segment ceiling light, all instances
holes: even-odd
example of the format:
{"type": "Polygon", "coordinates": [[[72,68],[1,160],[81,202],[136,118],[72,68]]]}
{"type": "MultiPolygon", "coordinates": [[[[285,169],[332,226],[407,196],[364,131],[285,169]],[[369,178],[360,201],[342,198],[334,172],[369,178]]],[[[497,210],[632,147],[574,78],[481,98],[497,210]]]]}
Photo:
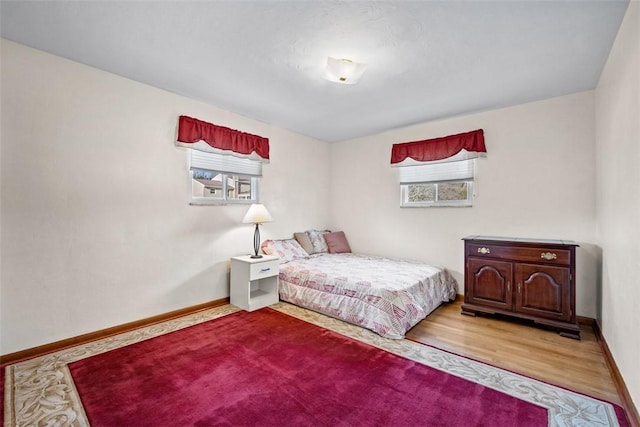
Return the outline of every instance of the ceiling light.
{"type": "Polygon", "coordinates": [[[367,65],[365,64],[356,63],[349,59],[339,59],[328,57],[327,64],[323,76],[326,79],[333,82],[345,84],[356,84],[363,74],[367,65]]]}

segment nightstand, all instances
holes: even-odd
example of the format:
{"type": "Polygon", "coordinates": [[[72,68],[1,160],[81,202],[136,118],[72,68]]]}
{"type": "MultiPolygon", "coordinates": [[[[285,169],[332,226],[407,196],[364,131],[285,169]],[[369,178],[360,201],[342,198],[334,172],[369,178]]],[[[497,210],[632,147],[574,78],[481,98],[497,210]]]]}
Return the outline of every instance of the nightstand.
{"type": "Polygon", "coordinates": [[[271,256],[265,255],[261,258],[251,258],[248,254],[245,256],[231,257],[230,303],[247,311],[251,311],[279,302],[278,288],[279,258],[275,256],[271,256]]]}

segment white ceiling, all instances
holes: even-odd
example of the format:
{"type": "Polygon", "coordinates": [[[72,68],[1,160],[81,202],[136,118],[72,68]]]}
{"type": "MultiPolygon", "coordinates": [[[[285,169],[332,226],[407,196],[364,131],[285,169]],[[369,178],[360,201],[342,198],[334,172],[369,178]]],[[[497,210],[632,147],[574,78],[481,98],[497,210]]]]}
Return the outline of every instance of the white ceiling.
{"type": "Polygon", "coordinates": [[[170,1],[0,1],[1,37],[199,100],[236,113],[326,141],[340,141],[429,120],[497,108],[595,88],[626,9],[627,0],[507,1],[170,1]],[[368,64],[367,70],[358,85],[340,85],[320,78],[328,56],[350,59],[368,64]]]}

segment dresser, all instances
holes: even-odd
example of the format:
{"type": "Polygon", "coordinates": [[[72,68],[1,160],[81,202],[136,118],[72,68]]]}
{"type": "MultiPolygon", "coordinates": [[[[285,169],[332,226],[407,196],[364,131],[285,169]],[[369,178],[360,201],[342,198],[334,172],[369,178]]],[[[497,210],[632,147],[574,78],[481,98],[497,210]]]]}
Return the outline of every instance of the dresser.
{"type": "Polygon", "coordinates": [[[461,313],[474,316],[479,313],[490,314],[500,314],[529,320],[555,328],[560,331],[560,335],[580,340],[580,329],[576,321],[575,304],[575,249],[578,245],[574,241],[560,240],[541,240],[480,236],[469,236],[464,238],[465,252],[465,290],[461,313]]]}

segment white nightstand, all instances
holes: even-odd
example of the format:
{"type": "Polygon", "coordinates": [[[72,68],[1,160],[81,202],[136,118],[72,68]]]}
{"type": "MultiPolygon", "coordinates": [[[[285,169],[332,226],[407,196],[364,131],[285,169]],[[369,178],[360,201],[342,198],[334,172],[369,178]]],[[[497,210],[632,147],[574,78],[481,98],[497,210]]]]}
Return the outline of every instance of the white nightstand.
{"type": "Polygon", "coordinates": [[[279,302],[278,288],[279,258],[275,256],[271,256],[265,255],[261,258],[253,258],[246,256],[231,257],[230,303],[248,311],[252,311],[279,302]]]}

